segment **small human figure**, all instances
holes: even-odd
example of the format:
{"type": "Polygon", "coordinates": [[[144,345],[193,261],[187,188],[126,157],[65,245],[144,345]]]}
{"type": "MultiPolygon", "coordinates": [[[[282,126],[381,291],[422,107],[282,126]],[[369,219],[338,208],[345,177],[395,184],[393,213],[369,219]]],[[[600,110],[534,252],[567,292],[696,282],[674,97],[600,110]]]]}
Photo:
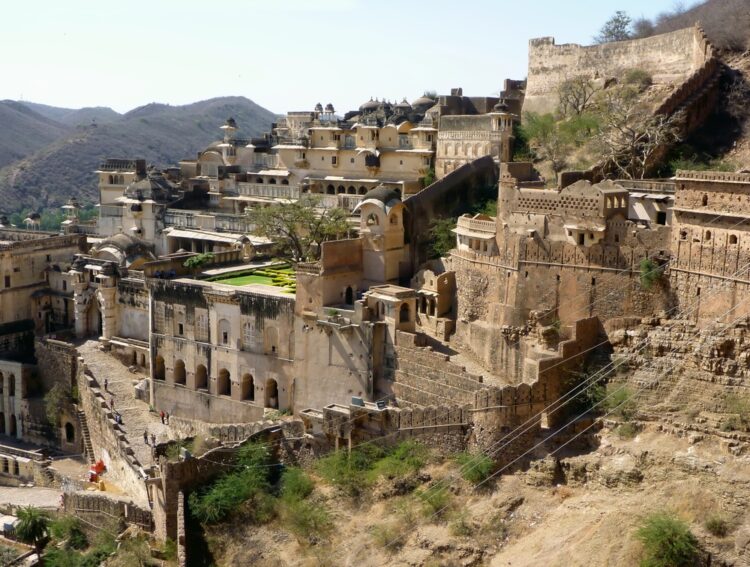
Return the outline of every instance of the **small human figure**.
{"type": "Polygon", "coordinates": [[[151,440],[152,446],[154,446],[155,448],[156,442],[156,438],[155,434],[152,433],[151,436],[151,440]]]}
{"type": "Polygon", "coordinates": [[[162,425],[163,424],[165,423],[165,413],[162,409],[160,412],[160,417],[162,425]]]}
{"type": "Polygon", "coordinates": [[[148,433],[147,430],[144,430],[143,434],[144,444],[149,445],[148,437],[148,433]]]}
{"type": "Polygon", "coordinates": [[[105,392],[108,392],[108,380],[106,377],[104,380],[104,388],[105,392]]]}
{"type": "Polygon", "coordinates": [[[169,424],[169,413],[167,412],[165,412],[165,424],[169,424]]]}
{"type": "Polygon", "coordinates": [[[113,410],[114,410],[115,406],[115,400],[113,396],[111,396],[110,399],[110,405],[113,410]]]}

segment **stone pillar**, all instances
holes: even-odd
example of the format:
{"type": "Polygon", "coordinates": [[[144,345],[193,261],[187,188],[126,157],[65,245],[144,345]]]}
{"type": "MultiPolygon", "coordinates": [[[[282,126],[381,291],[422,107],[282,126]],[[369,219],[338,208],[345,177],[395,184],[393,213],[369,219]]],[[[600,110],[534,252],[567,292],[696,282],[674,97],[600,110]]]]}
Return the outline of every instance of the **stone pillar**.
{"type": "Polygon", "coordinates": [[[88,285],[84,282],[73,282],[74,296],[75,334],[79,338],[85,337],[87,333],[87,313],[88,301],[85,292],[88,285]]]}
{"type": "Polygon", "coordinates": [[[99,338],[103,345],[107,346],[115,331],[116,319],[116,305],[115,301],[116,289],[114,286],[110,287],[102,287],[98,289],[97,297],[100,301],[102,320],[102,336],[99,338]]]}

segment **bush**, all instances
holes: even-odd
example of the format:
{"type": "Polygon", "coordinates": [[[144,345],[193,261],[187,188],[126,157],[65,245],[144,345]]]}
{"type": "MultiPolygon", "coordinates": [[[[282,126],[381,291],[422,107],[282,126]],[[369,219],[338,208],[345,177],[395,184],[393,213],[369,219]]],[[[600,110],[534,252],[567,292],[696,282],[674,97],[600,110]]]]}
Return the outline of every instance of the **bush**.
{"type": "Polygon", "coordinates": [[[456,515],[450,523],[449,528],[452,535],[458,537],[466,537],[471,536],[474,531],[474,527],[468,520],[465,510],[462,510],[462,512],[456,515]]]}
{"type": "Polygon", "coordinates": [[[312,492],[314,488],[314,483],[306,473],[301,469],[297,467],[293,467],[285,470],[282,476],[281,483],[281,499],[287,501],[297,501],[306,499],[312,492]]]}
{"type": "Polygon", "coordinates": [[[646,290],[650,289],[653,285],[659,281],[662,275],[662,267],[652,260],[648,258],[643,258],[640,263],[640,283],[642,288],[646,290]]]}
{"type": "Polygon", "coordinates": [[[622,439],[631,439],[635,437],[638,433],[639,429],[636,424],[629,422],[620,425],[615,429],[615,433],[622,439]]]}
{"type": "Polygon", "coordinates": [[[391,479],[406,476],[412,473],[418,472],[426,463],[429,456],[429,451],[424,445],[415,441],[403,441],[393,448],[387,451],[387,455],[375,462],[371,472],[371,477],[384,476],[391,479]]]}
{"type": "Polygon", "coordinates": [[[377,546],[391,552],[398,550],[403,544],[402,531],[401,527],[393,523],[387,523],[374,526],[371,529],[372,539],[377,546]]]}
{"type": "Polygon", "coordinates": [[[634,85],[640,90],[644,90],[653,84],[653,79],[649,73],[642,69],[630,69],[625,71],[623,79],[626,84],[634,85]]]}
{"type": "Polygon", "coordinates": [[[417,498],[422,502],[422,512],[425,517],[432,517],[441,518],[445,516],[450,509],[452,502],[452,495],[445,485],[440,486],[436,485],[417,493],[417,498]]]}
{"type": "Polygon", "coordinates": [[[714,515],[710,517],[706,520],[704,525],[707,531],[713,535],[719,537],[726,537],[730,531],[728,522],[722,517],[714,515]]]}
{"type": "Polygon", "coordinates": [[[640,540],[644,548],[644,559],[640,565],[646,567],[675,567],[692,565],[697,558],[699,551],[697,541],[685,523],[672,515],[664,513],[655,513],[645,518],[635,536],[640,540]]]}
{"type": "Polygon", "coordinates": [[[455,458],[456,462],[461,466],[461,474],[464,479],[476,485],[481,483],[489,477],[493,471],[494,467],[494,461],[484,453],[474,454],[467,452],[458,454],[455,458]]]}
{"type": "Polygon", "coordinates": [[[299,538],[311,540],[323,537],[331,531],[333,524],[327,509],[320,504],[303,500],[299,501],[286,503],[283,516],[284,522],[288,529],[299,538]]]}
{"type": "Polygon", "coordinates": [[[80,520],[73,516],[69,516],[65,515],[58,518],[51,523],[49,528],[51,536],[58,541],[65,541],[65,549],[76,549],[78,550],[86,548],[88,544],[88,540],[81,526],[80,520]]]}
{"type": "Polygon", "coordinates": [[[633,419],[637,413],[637,407],[631,390],[623,386],[614,385],[615,389],[609,395],[606,399],[605,406],[607,411],[627,422],[633,419]]]}
{"type": "Polygon", "coordinates": [[[429,254],[430,258],[438,258],[446,256],[448,252],[456,246],[456,239],[455,235],[452,231],[456,226],[456,220],[451,217],[446,219],[438,219],[433,221],[430,226],[429,231],[430,242],[429,247],[429,254]]]}

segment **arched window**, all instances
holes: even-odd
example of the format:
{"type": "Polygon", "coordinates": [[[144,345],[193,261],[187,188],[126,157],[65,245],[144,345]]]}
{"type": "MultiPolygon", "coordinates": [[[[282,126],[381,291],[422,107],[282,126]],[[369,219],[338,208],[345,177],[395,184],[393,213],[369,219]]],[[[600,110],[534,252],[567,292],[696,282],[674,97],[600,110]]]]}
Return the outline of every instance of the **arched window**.
{"type": "Polygon", "coordinates": [[[163,381],[165,378],[165,363],[164,359],[160,354],[156,358],[155,364],[154,375],[154,379],[163,381]]]}
{"type": "Polygon", "coordinates": [[[218,376],[217,383],[217,395],[231,395],[231,383],[230,374],[227,369],[221,369],[218,376]]]}
{"type": "Polygon", "coordinates": [[[368,192],[367,191],[366,187],[362,186],[360,186],[358,190],[359,195],[364,195],[368,192]]]}
{"type": "Polygon", "coordinates": [[[687,240],[687,236],[688,236],[687,230],[684,230],[684,229],[680,231],[680,240],[684,241],[687,240]]]}
{"type": "Polygon", "coordinates": [[[263,178],[259,177],[257,178],[256,179],[256,183],[261,184],[265,183],[264,182],[263,178]]]}
{"type": "Polygon", "coordinates": [[[367,216],[366,223],[368,226],[379,225],[379,220],[378,216],[374,213],[371,213],[367,216]]]}
{"type": "Polygon", "coordinates": [[[208,389],[208,376],[206,367],[203,365],[198,365],[195,372],[195,385],[196,389],[208,389]]]}
{"type": "Polygon", "coordinates": [[[711,231],[706,231],[705,234],[705,241],[710,241],[712,237],[711,231]]]}
{"type": "Polygon", "coordinates": [[[729,236],[729,244],[737,244],[738,240],[737,236],[733,234],[729,236]]]}
{"type": "Polygon", "coordinates": [[[276,180],[275,178],[271,178],[269,181],[269,184],[274,185],[278,182],[276,180]]]}
{"type": "Polygon", "coordinates": [[[247,373],[242,376],[241,383],[241,400],[252,401],[254,400],[254,380],[252,374],[247,373]]]}
{"type": "Polygon", "coordinates": [[[278,386],[276,380],[272,379],[268,379],[266,382],[265,393],[265,407],[274,409],[278,409],[279,405],[278,394],[278,386]]]}
{"type": "Polygon", "coordinates": [[[326,189],[326,193],[330,195],[336,194],[335,193],[335,188],[333,185],[329,184],[326,189]]]}
{"type": "Polygon", "coordinates": [[[341,185],[337,187],[337,193],[339,194],[343,194],[345,193],[345,189],[343,185],[341,185]]]}
{"type": "Polygon", "coordinates": [[[356,194],[356,190],[354,186],[349,186],[347,189],[347,193],[350,194],[356,194]]]}
{"type": "Polygon", "coordinates": [[[705,193],[702,197],[702,206],[707,206],[708,202],[708,197],[705,193]]]}
{"type": "Polygon", "coordinates": [[[289,185],[289,181],[287,179],[283,179],[281,182],[282,185],[289,185]]]}
{"type": "Polygon", "coordinates": [[[420,304],[419,311],[426,314],[427,312],[427,302],[426,298],[423,294],[420,298],[420,304]]]}
{"type": "Polygon", "coordinates": [[[174,383],[184,385],[186,382],[186,376],[185,365],[183,361],[178,359],[174,364],[173,375],[174,383]]]}
{"type": "Polygon", "coordinates": [[[69,443],[73,443],[75,440],[75,429],[73,425],[69,422],[66,422],[65,427],[65,432],[66,442],[69,443]]]}
{"type": "Polygon", "coordinates": [[[14,374],[10,374],[9,381],[9,390],[8,395],[12,397],[15,396],[15,376],[14,374]]]}
{"type": "Polygon", "coordinates": [[[407,303],[403,303],[400,308],[399,313],[399,322],[403,323],[405,322],[409,322],[410,313],[409,312],[409,307],[407,303]]]}

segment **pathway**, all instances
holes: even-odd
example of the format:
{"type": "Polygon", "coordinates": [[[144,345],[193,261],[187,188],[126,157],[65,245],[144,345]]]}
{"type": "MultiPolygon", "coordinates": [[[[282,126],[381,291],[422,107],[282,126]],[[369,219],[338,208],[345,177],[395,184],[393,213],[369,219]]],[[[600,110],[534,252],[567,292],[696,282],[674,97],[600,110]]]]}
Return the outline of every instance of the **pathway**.
{"type": "Polygon", "coordinates": [[[122,416],[122,428],[139,462],[145,467],[153,463],[150,446],[144,444],[143,435],[144,430],[148,430],[149,440],[152,433],[156,436],[157,443],[166,441],[172,438],[169,427],[161,423],[159,414],[150,412],[148,404],[135,398],[134,384],[146,377],[142,372],[131,373],[125,365],[114,357],[100,350],[98,340],[89,340],[78,347],[78,351],[92,374],[103,389],[105,377],[108,381],[108,392],[102,392],[108,404],[113,397],[116,411],[122,416]]]}
{"type": "Polygon", "coordinates": [[[38,508],[57,509],[60,503],[61,491],[57,489],[38,487],[8,487],[0,486],[0,504],[8,504],[14,507],[21,506],[33,506],[38,508]]]}

